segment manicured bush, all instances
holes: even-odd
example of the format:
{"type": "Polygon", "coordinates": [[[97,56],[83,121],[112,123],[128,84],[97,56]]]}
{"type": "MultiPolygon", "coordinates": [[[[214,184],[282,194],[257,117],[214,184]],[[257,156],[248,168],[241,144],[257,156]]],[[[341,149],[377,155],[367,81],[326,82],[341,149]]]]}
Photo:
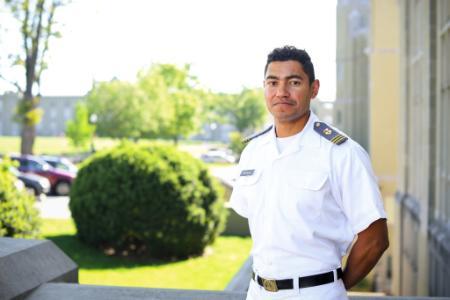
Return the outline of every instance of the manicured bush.
{"type": "Polygon", "coordinates": [[[35,238],[39,236],[40,221],[38,212],[34,205],[34,198],[25,191],[18,191],[14,183],[17,179],[9,172],[10,162],[8,161],[0,161],[0,236],[5,237],[30,238],[35,238]]]}
{"type": "Polygon", "coordinates": [[[140,146],[125,144],[113,149],[98,153],[82,164],[71,190],[70,208],[81,240],[94,246],[109,247],[118,250],[139,250],[154,257],[173,257],[180,258],[201,254],[206,246],[214,241],[215,237],[223,230],[226,214],[220,189],[201,162],[171,147],[158,145],[140,146]]]}

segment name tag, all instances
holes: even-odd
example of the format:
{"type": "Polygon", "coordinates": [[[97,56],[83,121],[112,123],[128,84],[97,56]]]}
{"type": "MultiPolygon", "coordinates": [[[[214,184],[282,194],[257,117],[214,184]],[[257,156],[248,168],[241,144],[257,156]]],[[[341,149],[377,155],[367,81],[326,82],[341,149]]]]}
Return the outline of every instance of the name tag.
{"type": "Polygon", "coordinates": [[[249,170],[245,170],[241,171],[240,176],[250,176],[254,174],[255,170],[253,169],[249,170]]]}

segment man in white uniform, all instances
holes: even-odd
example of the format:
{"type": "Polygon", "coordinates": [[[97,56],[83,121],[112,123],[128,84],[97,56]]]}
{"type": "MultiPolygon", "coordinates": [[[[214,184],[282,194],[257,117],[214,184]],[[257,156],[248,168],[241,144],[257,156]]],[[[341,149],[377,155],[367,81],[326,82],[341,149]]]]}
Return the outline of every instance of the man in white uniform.
{"type": "Polygon", "coordinates": [[[239,172],[230,200],[233,209],[248,220],[253,242],[252,254],[253,260],[253,274],[246,299],[347,299],[346,291],[365,277],[374,266],[388,246],[386,218],[379,189],[367,153],[354,141],[318,119],[310,110],[310,101],[318,95],[319,81],[315,79],[313,63],[307,53],[294,47],[286,46],[274,50],[269,54],[265,70],[264,84],[266,105],[274,119],[274,125],[248,139],[249,143],[242,153],[238,168],[239,172]],[[341,269],[341,261],[355,238],[344,270],[341,269]]]}

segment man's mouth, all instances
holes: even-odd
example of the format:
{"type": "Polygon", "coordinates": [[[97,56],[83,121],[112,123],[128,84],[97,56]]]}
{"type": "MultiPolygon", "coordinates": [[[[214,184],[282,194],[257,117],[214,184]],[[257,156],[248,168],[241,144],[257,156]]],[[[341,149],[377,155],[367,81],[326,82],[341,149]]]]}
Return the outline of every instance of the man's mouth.
{"type": "Polygon", "coordinates": [[[291,101],[285,101],[281,102],[276,102],[272,105],[274,106],[281,105],[287,105],[291,106],[295,105],[295,103],[291,101]]]}

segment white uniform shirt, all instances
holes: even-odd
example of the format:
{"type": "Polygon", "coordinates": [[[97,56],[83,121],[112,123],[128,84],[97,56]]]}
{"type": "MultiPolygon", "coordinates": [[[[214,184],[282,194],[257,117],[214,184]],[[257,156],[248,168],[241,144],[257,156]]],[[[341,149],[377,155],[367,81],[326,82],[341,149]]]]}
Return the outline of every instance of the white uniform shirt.
{"type": "Polygon", "coordinates": [[[238,167],[238,174],[230,200],[231,207],[239,214],[248,219],[253,242],[252,252],[254,272],[265,278],[280,279],[311,275],[335,269],[341,265],[341,258],[347,251],[356,235],[378,219],[386,217],[383,207],[381,195],[367,154],[364,149],[351,139],[340,145],[334,144],[315,131],[313,127],[318,120],[312,112],[305,127],[281,154],[278,150],[274,129],[252,140],[243,151],[238,167]]]}

